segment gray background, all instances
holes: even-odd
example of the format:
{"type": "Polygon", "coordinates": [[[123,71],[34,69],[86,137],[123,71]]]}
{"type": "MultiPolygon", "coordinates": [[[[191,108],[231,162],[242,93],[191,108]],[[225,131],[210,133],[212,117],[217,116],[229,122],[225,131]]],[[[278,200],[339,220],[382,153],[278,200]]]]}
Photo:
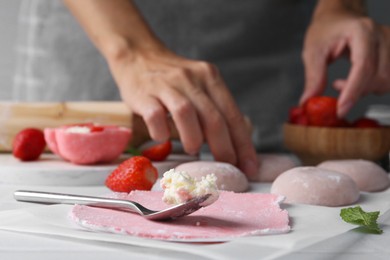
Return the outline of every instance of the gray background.
{"type": "MultiPolygon", "coordinates": [[[[1,19],[0,26],[0,80],[1,84],[0,91],[0,100],[9,100],[11,97],[11,90],[13,74],[15,66],[15,52],[14,48],[17,35],[17,16],[18,10],[21,0],[0,0],[0,15],[1,19]]],[[[386,0],[369,0],[368,3],[370,15],[378,22],[390,25],[390,1],[386,0]]],[[[364,113],[364,112],[370,104],[390,104],[390,94],[383,96],[369,96],[362,99],[349,115],[352,118],[364,113]]],[[[349,63],[341,60],[332,65],[331,66],[329,72],[330,82],[337,77],[345,76],[347,74],[349,63]]],[[[334,91],[330,88],[328,88],[327,93],[333,95],[334,91]]]]}
{"type": "Polygon", "coordinates": [[[0,99],[3,100],[9,99],[11,96],[11,91],[12,81],[15,63],[15,52],[14,47],[17,35],[17,18],[18,8],[21,1],[19,0],[0,0],[0,15],[1,19],[0,26],[0,84],[0,99]]]}

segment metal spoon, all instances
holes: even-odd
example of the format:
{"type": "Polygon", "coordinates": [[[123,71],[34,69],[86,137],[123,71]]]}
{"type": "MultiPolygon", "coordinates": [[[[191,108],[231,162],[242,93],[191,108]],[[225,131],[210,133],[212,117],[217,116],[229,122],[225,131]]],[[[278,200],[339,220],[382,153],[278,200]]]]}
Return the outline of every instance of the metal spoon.
{"type": "Polygon", "coordinates": [[[85,205],[93,207],[106,208],[136,213],[150,220],[167,220],[179,218],[190,214],[196,211],[202,207],[202,203],[206,201],[212,194],[208,194],[200,197],[196,197],[186,202],[158,211],[151,210],[136,202],[126,200],[106,198],[78,195],[55,193],[32,191],[24,190],[14,191],[14,198],[19,201],[47,204],[58,204],[85,205]]]}

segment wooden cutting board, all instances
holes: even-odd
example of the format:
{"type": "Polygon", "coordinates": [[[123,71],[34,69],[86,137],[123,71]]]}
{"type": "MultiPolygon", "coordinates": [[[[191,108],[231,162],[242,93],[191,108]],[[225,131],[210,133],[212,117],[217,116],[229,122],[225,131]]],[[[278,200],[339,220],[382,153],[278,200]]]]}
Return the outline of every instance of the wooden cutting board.
{"type": "MultiPolygon", "coordinates": [[[[123,102],[54,102],[30,103],[0,102],[0,152],[8,152],[12,150],[12,141],[15,135],[24,128],[31,127],[42,129],[46,127],[56,127],[69,124],[92,122],[102,124],[112,124],[132,128],[133,134],[131,145],[136,146],[150,139],[147,130],[143,121],[139,116],[134,116],[123,102]]],[[[171,121],[172,135],[173,138],[178,137],[171,121]]]]}

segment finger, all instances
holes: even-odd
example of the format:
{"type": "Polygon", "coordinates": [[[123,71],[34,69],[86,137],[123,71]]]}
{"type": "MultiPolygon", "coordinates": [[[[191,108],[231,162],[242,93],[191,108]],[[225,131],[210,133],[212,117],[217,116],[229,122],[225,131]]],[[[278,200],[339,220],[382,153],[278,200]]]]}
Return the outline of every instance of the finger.
{"type": "Polygon", "coordinates": [[[204,62],[192,62],[187,64],[187,68],[178,70],[172,74],[170,78],[168,76],[169,82],[175,82],[176,89],[189,99],[195,108],[201,127],[205,141],[207,142],[214,157],[217,161],[224,161],[236,165],[237,159],[227,125],[223,116],[209,96],[205,91],[204,84],[204,76],[200,70],[199,72],[199,67],[203,67],[204,62]]]}
{"type": "Polygon", "coordinates": [[[193,92],[190,96],[192,101],[198,112],[200,122],[201,122],[206,140],[215,159],[215,160],[220,161],[227,162],[236,165],[237,163],[237,158],[228,128],[224,118],[210,98],[204,91],[198,91],[193,92]]]}
{"type": "Polygon", "coordinates": [[[342,90],[345,86],[347,81],[344,79],[338,79],[334,81],[333,84],[333,88],[338,91],[341,92],[342,90]]]}
{"type": "Polygon", "coordinates": [[[345,84],[338,99],[338,106],[337,113],[340,118],[344,117],[362,95],[369,82],[372,78],[375,70],[376,70],[376,54],[375,49],[370,39],[363,39],[359,37],[352,40],[350,50],[351,48],[351,68],[349,73],[345,84]]]}
{"type": "Polygon", "coordinates": [[[347,81],[341,90],[340,95],[338,99],[337,110],[337,114],[339,118],[343,118],[355,104],[360,97],[362,92],[363,86],[366,77],[362,75],[363,70],[363,64],[357,64],[355,63],[352,67],[348,77],[347,81]]]}
{"type": "Polygon", "coordinates": [[[304,91],[300,99],[300,104],[302,104],[309,98],[313,96],[320,95],[324,91],[327,81],[327,53],[316,50],[305,50],[303,53],[303,59],[305,74],[305,84],[304,91]]]}
{"type": "Polygon", "coordinates": [[[146,125],[151,138],[156,141],[164,141],[169,139],[170,135],[168,123],[167,118],[167,111],[161,103],[156,99],[150,96],[135,100],[134,100],[131,107],[134,113],[140,115],[143,119],[146,125]]]}
{"type": "Polygon", "coordinates": [[[259,166],[258,158],[251,138],[251,132],[246,122],[244,117],[238,108],[230,95],[224,91],[220,91],[223,93],[216,93],[214,97],[214,102],[216,102],[220,110],[224,112],[225,118],[229,128],[230,133],[233,143],[238,159],[238,166],[250,179],[255,177],[257,174],[259,166]],[[221,99],[215,97],[222,96],[226,94],[226,98],[221,99]],[[223,99],[227,101],[222,102],[223,99]]]}
{"type": "Polygon", "coordinates": [[[165,105],[172,116],[174,122],[177,129],[179,133],[180,139],[183,145],[184,150],[189,154],[194,155],[198,153],[204,140],[199,119],[198,118],[196,111],[192,103],[188,98],[184,96],[179,92],[174,89],[170,88],[162,88],[159,97],[161,102],[165,105]]]}
{"type": "Polygon", "coordinates": [[[372,89],[370,89],[370,92],[380,95],[384,94],[390,91],[390,47],[389,49],[390,43],[390,27],[384,26],[380,26],[379,30],[380,30],[381,34],[379,39],[380,43],[378,51],[378,62],[377,73],[375,76],[376,80],[373,82],[371,82],[372,89]]]}
{"type": "Polygon", "coordinates": [[[237,166],[250,178],[254,178],[257,174],[259,166],[258,158],[252,141],[250,131],[244,117],[235,102],[233,97],[227,88],[222,78],[214,72],[213,74],[206,78],[206,88],[211,98],[216,105],[220,112],[225,118],[237,157],[238,161],[237,166]]]}

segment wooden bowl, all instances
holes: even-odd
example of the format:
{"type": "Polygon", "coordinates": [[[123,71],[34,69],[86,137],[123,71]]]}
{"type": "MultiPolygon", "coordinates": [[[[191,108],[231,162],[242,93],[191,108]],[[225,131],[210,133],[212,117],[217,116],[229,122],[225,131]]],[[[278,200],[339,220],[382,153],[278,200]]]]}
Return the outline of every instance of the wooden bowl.
{"type": "Polygon", "coordinates": [[[363,159],[378,162],[389,155],[390,147],[390,127],[372,128],[342,128],[320,127],[313,127],[289,124],[285,124],[283,129],[284,133],[284,140],[285,146],[299,157],[303,165],[315,165],[325,160],[338,159],[363,159]]]}

